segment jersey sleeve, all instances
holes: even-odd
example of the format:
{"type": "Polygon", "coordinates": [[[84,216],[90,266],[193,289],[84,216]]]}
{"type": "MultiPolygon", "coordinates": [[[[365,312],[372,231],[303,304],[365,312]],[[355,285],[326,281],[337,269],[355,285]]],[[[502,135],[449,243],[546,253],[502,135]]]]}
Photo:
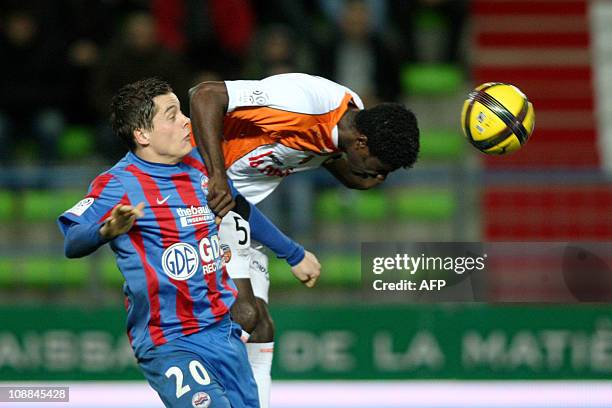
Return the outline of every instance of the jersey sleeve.
{"type": "Polygon", "coordinates": [[[321,77],[297,73],[276,75],[260,80],[249,80],[225,81],[229,100],[227,113],[230,113],[239,108],[246,107],[267,107],[292,112],[310,114],[323,114],[336,109],[339,102],[343,100],[347,93],[352,97],[352,102],[358,109],[363,109],[363,103],[358,95],[348,88],[321,77]]]}
{"type": "Polygon", "coordinates": [[[74,224],[100,224],[108,217],[115,206],[122,202],[125,195],[125,191],[122,185],[116,177],[108,173],[106,173],[97,177],[90,185],[87,195],[80,201],[60,215],[58,219],[58,223],[61,231],[65,234],[68,228],[74,224]]]}

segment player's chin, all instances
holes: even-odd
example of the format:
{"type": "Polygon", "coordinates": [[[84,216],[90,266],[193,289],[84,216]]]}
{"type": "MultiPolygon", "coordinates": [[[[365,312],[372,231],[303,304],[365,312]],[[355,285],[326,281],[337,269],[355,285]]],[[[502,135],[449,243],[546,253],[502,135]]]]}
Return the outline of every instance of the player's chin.
{"type": "Polygon", "coordinates": [[[189,140],[186,141],[185,140],[181,146],[181,152],[183,156],[189,154],[193,148],[189,140]]]}

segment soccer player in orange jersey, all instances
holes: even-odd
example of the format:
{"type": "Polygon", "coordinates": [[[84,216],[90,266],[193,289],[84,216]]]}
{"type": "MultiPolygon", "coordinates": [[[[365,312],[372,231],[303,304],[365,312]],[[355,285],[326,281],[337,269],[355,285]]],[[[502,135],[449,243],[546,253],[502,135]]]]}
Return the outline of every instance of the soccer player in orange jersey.
{"type": "MultiPolygon", "coordinates": [[[[365,110],[359,95],[347,88],[324,78],[303,74],[278,74],[258,81],[248,80],[200,83],[190,91],[192,126],[195,139],[209,169],[208,201],[212,211],[223,218],[219,237],[243,234],[245,247],[231,248],[232,260],[227,263],[228,271],[239,289],[238,299],[232,310],[233,317],[251,335],[247,348],[258,387],[262,408],[268,408],[274,329],[267,307],[268,293],[267,258],[259,251],[247,248],[248,226],[231,211],[234,205],[228,184],[229,177],[237,190],[251,202],[257,204],[269,195],[285,177],[293,173],[323,166],[348,188],[369,189],[383,182],[389,173],[398,169],[411,167],[417,159],[419,147],[419,132],[415,115],[401,104],[384,103],[365,110]]],[[[306,250],[306,261],[300,265],[311,270],[304,282],[310,287],[318,278],[320,265],[314,256],[306,250]]]]}

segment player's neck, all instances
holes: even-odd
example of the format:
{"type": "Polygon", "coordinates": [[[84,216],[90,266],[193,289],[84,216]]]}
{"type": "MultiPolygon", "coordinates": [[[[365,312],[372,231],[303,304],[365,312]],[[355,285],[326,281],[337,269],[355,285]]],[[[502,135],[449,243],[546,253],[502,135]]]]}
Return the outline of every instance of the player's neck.
{"type": "Polygon", "coordinates": [[[171,165],[175,165],[180,162],[183,158],[178,158],[167,156],[160,155],[147,149],[136,149],[133,153],[142,160],[151,164],[171,165]]]}

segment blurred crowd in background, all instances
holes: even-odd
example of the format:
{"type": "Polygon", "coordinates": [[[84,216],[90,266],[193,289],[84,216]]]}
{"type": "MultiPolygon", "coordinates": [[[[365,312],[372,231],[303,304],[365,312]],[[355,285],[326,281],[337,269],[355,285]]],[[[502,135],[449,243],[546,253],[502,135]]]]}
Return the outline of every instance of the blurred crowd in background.
{"type": "Polygon", "coordinates": [[[367,105],[380,101],[396,101],[405,96],[399,79],[402,65],[428,58],[465,67],[460,45],[467,14],[467,0],[152,0],[113,0],[97,1],[75,0],[4,0],[0,15],[0,58],[2,62],[2,78],[0,82],[0,166],[26,161],[33,164],[70,163],[70,154],[59,152],[62,136],[76,125],[86,130],[96,156],[89,159],[111,162],[122,156],[126,150],[113,136],[107,123],[109,102],[114,92],[124,84],[149,76],[156,76],[169,81],[182,101],[184,113],[188,112],[187,90],[192,86],[205,80],[242,79],[257,79],[284,72],[304,72],[326,77],[348,86],[361,95],[367,105]],[[449,29],[438,51],[426,55],[419,52],[415,30],[416,15],[434,11],[449,29]]]}

